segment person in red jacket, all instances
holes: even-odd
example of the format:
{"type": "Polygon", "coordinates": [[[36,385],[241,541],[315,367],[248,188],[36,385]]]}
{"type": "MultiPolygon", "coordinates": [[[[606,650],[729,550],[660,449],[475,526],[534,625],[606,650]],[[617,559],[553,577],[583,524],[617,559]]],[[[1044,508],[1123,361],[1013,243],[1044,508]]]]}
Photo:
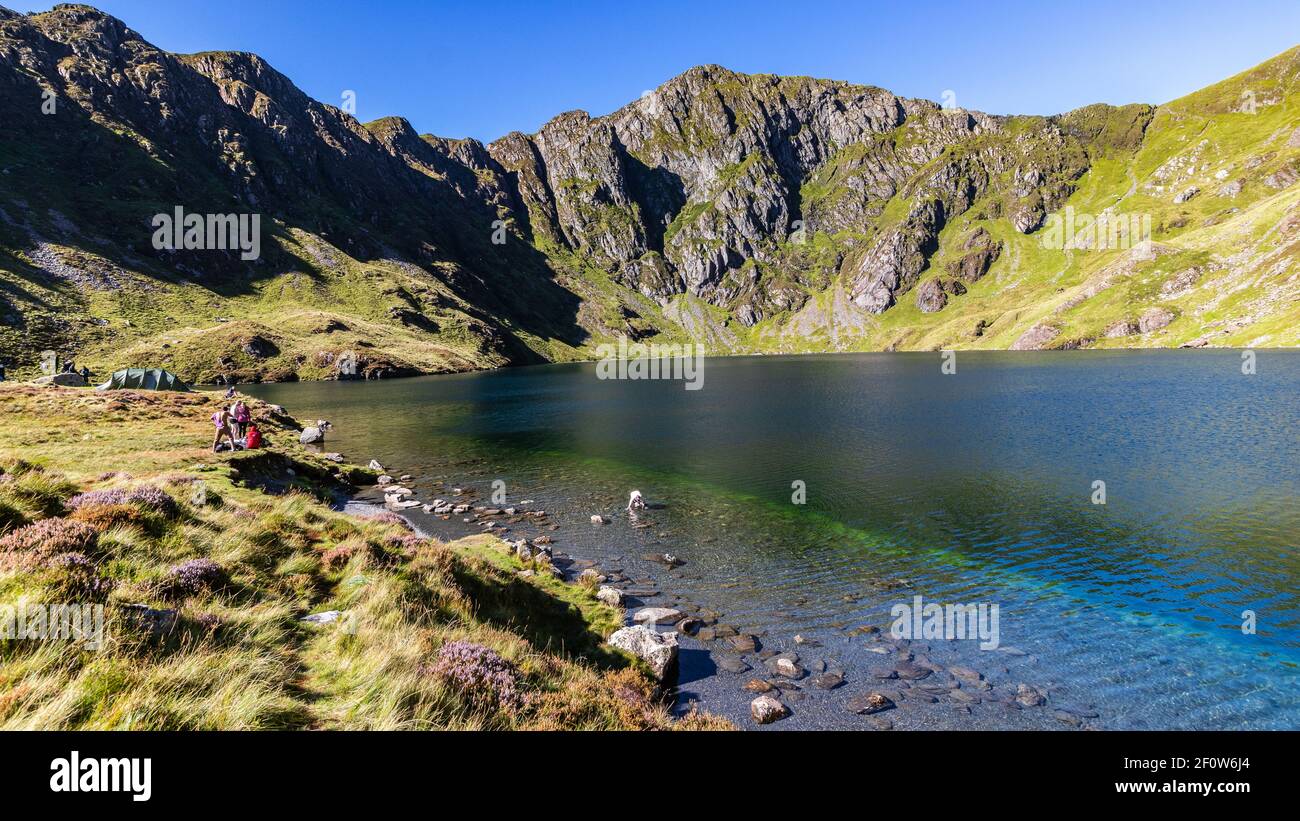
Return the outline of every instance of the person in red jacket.
{"type": "Polygon", "coordinates": [[[261,435],[256,425],[249,423],[245,444],[246,449],[256,449],[260,448],[261,442],[261,435]]]}

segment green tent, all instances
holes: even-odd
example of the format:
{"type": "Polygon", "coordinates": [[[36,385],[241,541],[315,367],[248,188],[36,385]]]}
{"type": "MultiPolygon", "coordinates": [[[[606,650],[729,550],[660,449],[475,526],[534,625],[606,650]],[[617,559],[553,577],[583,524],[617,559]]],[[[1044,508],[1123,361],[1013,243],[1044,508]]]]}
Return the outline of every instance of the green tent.
{"type": "Polygon", "coordinates": [[[183,392],[190,392],[190,387],[172,373],[161,369],[131,368],[115,372],[107,383],[99,386],[98,390],[161,390],[183,392]]]}

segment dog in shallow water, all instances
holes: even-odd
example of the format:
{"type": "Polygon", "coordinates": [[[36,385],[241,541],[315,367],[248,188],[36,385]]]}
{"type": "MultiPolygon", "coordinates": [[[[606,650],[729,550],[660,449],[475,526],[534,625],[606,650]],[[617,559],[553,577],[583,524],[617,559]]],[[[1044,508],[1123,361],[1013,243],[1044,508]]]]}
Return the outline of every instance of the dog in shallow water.
{"type": "Polygon", "coordinates": [[[628,511],[634,511],[643,510],[647,507],[640,490],[633,490],[630,495],[629,502],[627,508],[628,511]]]}

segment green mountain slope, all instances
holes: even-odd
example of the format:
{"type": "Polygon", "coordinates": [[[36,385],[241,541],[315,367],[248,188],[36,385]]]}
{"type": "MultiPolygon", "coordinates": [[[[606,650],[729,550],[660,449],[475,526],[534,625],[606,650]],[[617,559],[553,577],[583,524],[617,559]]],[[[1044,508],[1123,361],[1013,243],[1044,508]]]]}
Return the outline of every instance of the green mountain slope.
{"type": "Polygon", "coordinates": [[[1000,117],[898,97],[881,89],[813,78],[738,74],[716,66],[694,68],[611,115],[561,114],[532,136],[514,132],[490,145],[418,134],[400,117],[367,123],[309,98],[257,56],[236,53],[168,54],[148,44],[122,23],[87,6],[65,5],[38,15],[0,14],[0,360],[29,370],[46,348],[69,354],[100,372],[129,364],[164,364],[192,380],[334,378],[348,361],[365,377],[583,358],[611,338],[702,342],[714,353],[892,349],[1300,345],[1300,293],[1294,256],[1300,153],[1300,112],[1295,105],[1300,50],[1290,51],[1240,75],[1165,105],[1092,106],[1055,117],[1000,117]],[[179,207],[187,213],[261,215],[261,256],[244,261],[238,251],[156,248],[151,219],[179,207]]]}

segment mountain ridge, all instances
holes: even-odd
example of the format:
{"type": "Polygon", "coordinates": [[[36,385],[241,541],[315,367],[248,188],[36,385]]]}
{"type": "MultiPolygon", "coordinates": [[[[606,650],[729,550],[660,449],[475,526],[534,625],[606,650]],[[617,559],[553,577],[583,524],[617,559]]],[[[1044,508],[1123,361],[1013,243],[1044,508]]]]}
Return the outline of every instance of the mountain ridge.
{"type": "Polygon", "coordinates": [[[364,124],[339,108],[313,100],[257,54],[211,51],[179,56],[157,49],[115,18],[79,4],[36,14],[0,14],[0,113],[17,127],[0,136],[0,317],[0,356],[29,366],[44,348],[72,352],[102,369],[149,361],[198,380],[332,378],[347,353],[369,377],[589,358],[596,344],[615,338],[703,343],[716,353],[904,349],[1300,344],[1292,224],[1300,160],[1300,111],[1293,102],[1300,48],[1168,104],[1091,105],[1058,115],[988,115],[837,80],[733,72],[713,64],[692,68],[609,114],[559,113],[531,135],[515,131],[489,143],[419,134],[404,117],[381,117],[364,124]],[[262,259],[243,265],[216,251],[165,253],[148,247],[147,218],[178,205],[203,214],[250,208],[266,214],[262,259]],[[1044,247],[1051,224],[1072,213],[1114,217],[1119,205],[1152,224],[1152,241],[1125,248],[1044,247]],[[57,111],[40,113],[48,91],[57,111]]]}

